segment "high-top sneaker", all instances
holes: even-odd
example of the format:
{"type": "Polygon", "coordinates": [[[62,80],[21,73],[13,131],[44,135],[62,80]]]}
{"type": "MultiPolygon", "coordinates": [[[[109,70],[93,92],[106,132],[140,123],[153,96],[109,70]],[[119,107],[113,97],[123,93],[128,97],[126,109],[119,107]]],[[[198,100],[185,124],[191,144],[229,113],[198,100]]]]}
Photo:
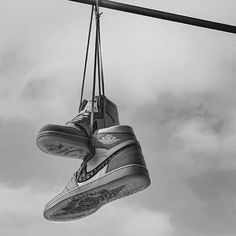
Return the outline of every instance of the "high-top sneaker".
{"type": "MultiPolygon", "coordinates": [[[[83,158],[91,153],[93,147],[91,146],[90,141],[90,123],[91,117],[92,103],[85,100],[80,104],[80,111],[78,115],[64,125],[48,124],[41,128],[38,134],[36,142],[39,149],[46,153],[54,154],[54,155],[71,157],[78,158],[83,158]]],[[[94,130],[113,126],[119,124],[119,119],[118,115],[117,106],[104,96],[96,96],[94,106],[95,110],[94,117],[94,122],[93,124],[94,130]]]]}
{"type": "Polygon", "coordinates": [[[112,126],[114,127],[99,130],[95,132],[93,141],[95,148],[95,152],[92,156],[85,158],[79,170],[74,175],[63,191],[49,202],[46,206],[44,212],[44,217],[49,220],[58,221],[65,221],[79,219],[87,216],[95,212],[104,205],[112,201],[129,195],[147,188],[150,184],[150,180],[148,172],[139,142],[137,140],[131,127],[127,126],[112,126]]]}

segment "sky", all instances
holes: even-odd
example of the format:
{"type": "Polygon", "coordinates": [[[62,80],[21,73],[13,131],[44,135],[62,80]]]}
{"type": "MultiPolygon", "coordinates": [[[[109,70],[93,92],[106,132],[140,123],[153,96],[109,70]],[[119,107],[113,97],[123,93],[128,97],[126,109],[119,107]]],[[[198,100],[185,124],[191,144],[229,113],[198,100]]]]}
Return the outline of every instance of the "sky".
{"type": "MultiPolygon", "coordinates": [[[[152,182],[150,187],[144,191],[126,198],[115,201],[105,206],[94,214],[81,220],[68,223],[57,223],[46,221],[42,216],[44,206],[49,200],[62,190],[80,165],[80,160],[69,160],[44,154],[35,145],[37,133],[42,126],[49,123],[63,124],[77,114],[90,13],[90,6],[63,0],[37,0],[5,1],[0,0],[0,178],[0,235],[7,236],[55,235],[118,236],[234,236],[236,232],[236,84],[236,35],[205,29],[104,9],[101,19],[102,47],[104,65],[106,96],[118,105],[121,124],[132,126],[141,145],[152,182]]],[[[167,0],[131,1],[123,0],[127,3],[219,22],[236,25],[235,7],[235,0],[219,1],[167,0]]],[[[90,56],[85,96],[88,100],[91,95],[92,65],[92,56],[90,56]]]]}

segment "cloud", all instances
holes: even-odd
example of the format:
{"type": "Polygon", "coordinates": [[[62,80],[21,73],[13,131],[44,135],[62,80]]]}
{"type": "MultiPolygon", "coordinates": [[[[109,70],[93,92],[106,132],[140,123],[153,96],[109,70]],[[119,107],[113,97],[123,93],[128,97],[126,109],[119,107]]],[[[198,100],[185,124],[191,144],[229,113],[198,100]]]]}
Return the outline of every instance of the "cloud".
{"type": "Polygon", "coordinates": [[[229,90],[226,94],[224,86],[219,92],[212,91],[208,91],[201,93],[184,94],[180,96],[169,93],[162,93],[156,101],[139,107],[129,118],[134,121],[133,125],[139,138],[149,150],[159,152],[172,158],[176,165],[181,165],[185,166],[188,173],[188,168],[192,165],[191,172],[194,168],[197,172],[196,164],[202,168],[208,168],[220,161],[219,168],[235,167],[235,162],[233,157],[236,150],[234,145],[236,126],[235,117],[236,111],[234,107],[234,92],[229,90]],[[140,119],[135,119],[136,116],[140,119]]]}
{"type": "Polygon", "coordinates": [[[234,173],[236,168],[235,155],[236,151],[235,146],[236,133],[235,124],[235,92],[229,88],[233,81],[225,81],[225,84],[217,92],[211,90],[179,95],[168,92],[161,94],[154,102],[141,105],[134,111],[130,113],[130,118],[133,122],[133,126],[137,136],[141,143],[151,178],[152,184],[145,198],[147,207],[163,212],[168,212],[170,216],[170,221],[175,231],[175,235],[232,235],[235,231],[234,224],[235,212],[233,207],[234,203],[234,173]]]}
{"type": "Polygon", "coordinates": [[[125,201],[121,201],[107,205],[94,214],[88,217],[78,221],[57,224],[44,220],[42,216],[43,206],[55,193],[51,192],[43,192],[35,191],[28,187],[18,188],[10,188],[0,183],[0,190],[1,192],[0,201],[5,203],[0,205],[1,232],[5,235],[12,235],[17,232],[17,235],[32,235],[32,231],[36,235],[49,235],[55,233],[58,235],[73,235],[77,232],[84,233],[87,235],[110,235],[111,232],[114,235],[141,235],[139,230],[145,230],[148,236],[156,235],[169,236],[173,230],[171,225],[167,216],[161,213],[150,211],[142,207],[131,207],[126,204],[125,201]]]}
{"type": "Polygon", "coordinates": [[[33,126],[27,122],[6,122],[0,121],[0,141],[1,139],[0,148],[1,152],[0,159],[1,164],[0,167],[0,181],[9,185],[17,187],[22,186],[35,186],[35,188],[44,189],[49,189],[58,185],[61,186],[67,183],[67,177],[68,177],[79,168],[81,160],[67,160],[67,159],[44,154],[36,147],[36,138],[39,127],[33,126]]]}
{"type": "Polygon", "coordinates": [[[144,234],[148,236],[168,236],[173,235],[173,228],[170,222],[168,217],[164,214],[158,213],[154,211],[140,209],[136,209],[126,222],[124,223],[123,230],[123,234],[121,235],[134,236],[140,236],[144,234]]]}
{"type": "MultiPolygon", "coordinates": [[[[26,3],[27,7],[20,7],[16,4],[6,4],[2,16],[5,26],[7,21],[8,25],[3,31],[0,49],[0,83],[1,87],[0,116],[4,119],[21,119],[30,122],[44,118],[52,121],[63,121],[74,114],[78,106],[88,24],[80,19],[88,19],[89,9],[82,4],[78,10],[75,3],[57,2],[51,0],[49,5],[49,1],[26,3]],[[12,20],[6,12],[13,11],[17,20],[12,20]],[[12,27],[17,28],[13,35],[7,29],[12,27]],[[30,96],[29,92],[34,87],[34,95],[30,96]],[[30,24],[28,18],[32,19],[30,24]],[[52,5],[56,3],[58,7],[52,5]]],[[[168,31],[165,22],[154,21],[148,18],[142,18],[125,14],[126,24],[120,24],[125,16],[107,11],[106,16],[102,17],[103,47],[105,78],[108,97],[112,98],[119,106],[122,113],[128,112],[139,104],[144,104],[155,101],[164,91],[179,95],[197,92],[204,92],[210,89],[217,91],[228,77],[232,78],[234,74],[227,64],[235,58],[234,41],[230,36],[220,37],[215,37],[215,32],[193,30],[177,25],[168,23],[168,31]],[[119,43],[114,46],[113,42],[119,37],[119,43]],[[214,42],[209,38],[214,36],[214,42]]],[[[88,78],[89,82],[86,86],[86,98],[90,98],[91,94],[92,59],[92,53],[90,56],[88,78]]],[[[124,120],[127,120],[124,113],[124,120]]]]}
{"type": "MultiPolygon", "coordinates": [[[[77,40],[86,40],[87,25],[79,20],[75,20],[77,10],[68,3],[55,1],[43,1],[39,3],[36,1],[26,2],[19,6],[18,3],[5,3],[3,8],[1,8],[1,21],[0,25],[2,25],[0,34],[2,39],[0,43],[0,84],[1,88],[0,95],[0,118],[6,120],[21,120],[33,123],[36,120],[42,120],[43,117],[60,120],[66,119],[66,112],[76,112],[78,105],[79,96],[79,92],[84,58],[85,44],[77,44],[77,40]],[[10,17],[14,11],[14,20],[10,17]],[[9,31],[10,27],[18,30],[9,31]],[[54,2],[57,3],[57,8],[53,6],[54,2]]],[[[80,16],[86,17],[87,12],[85,9],[80,16]]]]}
{"type": "MultiPolygon", "coordinates": [[[[80,161],[66,160],[41,153],[34,143],[38,131],[45,123],[64,123],[75,115],[77,109],[90,10],[87,6],[67,1],[46,0],[40,2],[23,0],[23,2],[5,2],[1,5],[0,14],[0,141],[1,159],[0,172],[0,190],[2,194],[0,207],[1,223],[0,231],[2,235],[47,235],[74,235],[79,233],[87,235],[125,235],[140,234],[144,229],[147,235],[201,236],[211,235],[228,236],[235,235],[235,200],[235,141],[236,137],[235,106],[235,70],[236,42],[233,35],[171,23],[103,9],[102,22],[102,42],[107,96],[118,105],[122,124],[131,124],[142,146],[153,184],[143,193],[107,206],[100,210],[92,216],[77,222],[65,224],[55,224],[42,220],[42,207],[56,192],[61,190],[74,171],[79,167],[80,161]]],[[[192,3],[184,0],[180,3],[170,5],[168,1],[152,1],[145,3],[152,7],[219,21],[233,22],[235,4],[233,0],[222,6],[222,1],[216,1],[213,8],[204,1],[192,3]]],[[[92,79],[92,57],[90,57],[88,79],[92,79]]],[[[91,80],[86,86],[86,98],[90,97],[91,80]]],[[[132,2],[141,5],[141,1],[132,2]]]]}
{"type": "MultiPolygon", "coordinates": [[[[188,226],[189,230],[201,233],[205,233],[217,235],[233,235],[236,230],[235,225],[236,211],[235,207],[235,202],[236,184],[235,186],[236,171],[231,169],[221,170],[217,170],[213,168],[212,169],[202,172],[201,175],[191,177],[187,179],[188,186],[190,187],[193,192],[194,196],[202,202],[202,205],[200,209],[201,215],[197,221],[193,216],[193,214],[190,215],[188,221],[188,226]]],[[[187,220],[184,216],[182,219],[187,220]]]]}
{"type": "Polygon", "coordinates": [[[40,214],[41,215],[42,202],[49,198],[50,194],[46,193],[34,192],[28,187],[16,188],[11,188],[6,186],[1,183],[0,187],[1,191],[1,194],[0,201],[5,204],[0,204],[0,212],[1,218],[5,218],[3,217],[9,215],[16,215],[21,218],[21,216],[28,217],[26,218],[34,217],[40,214]]]}

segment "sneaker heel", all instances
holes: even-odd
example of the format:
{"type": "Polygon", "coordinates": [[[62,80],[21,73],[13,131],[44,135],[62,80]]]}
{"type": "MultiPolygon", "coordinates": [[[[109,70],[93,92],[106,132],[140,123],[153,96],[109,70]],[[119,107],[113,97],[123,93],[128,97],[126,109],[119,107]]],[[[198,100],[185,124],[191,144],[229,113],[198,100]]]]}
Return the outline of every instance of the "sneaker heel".
{"type": "Polygon", "coordinates": [[[39,134],[36,141],[37,145],[39,149],[46,153],[51,153],[49,154],[60,156],[65,156],[73,158],[78,158],[78,157],[82,158],[90,153],[90,144],[88,139],[84,139],[73,137],[70,134],[70,137],[66,134],[59,136],[55,133],[47,133],[43,134],[39,134]]]}
{"type": "Polygon", "coordinates": [[[107,169],[107,172],[109,172],[121,167],[134,164],[142,166],[146,168],[146,164],[144,159],[140,145],[136,143],[137,144],[132,144],[129,146],[122,148],[110,162],[107,169]]]}

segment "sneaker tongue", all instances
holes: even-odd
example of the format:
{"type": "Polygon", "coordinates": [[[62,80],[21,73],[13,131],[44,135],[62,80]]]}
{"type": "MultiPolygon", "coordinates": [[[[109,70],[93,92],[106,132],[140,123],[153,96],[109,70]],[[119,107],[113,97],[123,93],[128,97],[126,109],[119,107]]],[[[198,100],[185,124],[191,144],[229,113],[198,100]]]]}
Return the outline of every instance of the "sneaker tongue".
{"type": "MultiPolygon", "coordinates": [[[[81,112],[88,111],[88,112],[92,112],[92,101],[88,101],[86,105],[82,111],[81,109],[81,112]]],[[[98,105],[96,99],[94,102],[94,112],[98,112],[98,105]]]]}

